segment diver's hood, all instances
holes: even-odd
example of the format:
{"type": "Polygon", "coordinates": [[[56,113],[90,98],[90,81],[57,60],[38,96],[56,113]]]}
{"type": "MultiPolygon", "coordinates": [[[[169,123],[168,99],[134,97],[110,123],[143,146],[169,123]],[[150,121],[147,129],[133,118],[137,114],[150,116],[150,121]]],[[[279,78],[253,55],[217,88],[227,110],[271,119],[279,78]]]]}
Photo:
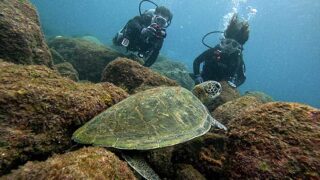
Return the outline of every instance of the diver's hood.
{"type": "Polygon", "coordinates": [[[231,39],[225,38],[227,39],[222,39],[219,45],[220,49],[221,47],[221,51],[223,54],[230,55],[236,53],[240,55],[240,53],[241,53],[243,49],[242,45],[237,42],[236,40],[232,39],[231,39]]]}
{"type": "Polygon", "coordinates": [[[143,14],[147,15],[151,17],[154,16],[155,12],[155,9],[148,9],[150,10],[146,10],[143,14]]]}

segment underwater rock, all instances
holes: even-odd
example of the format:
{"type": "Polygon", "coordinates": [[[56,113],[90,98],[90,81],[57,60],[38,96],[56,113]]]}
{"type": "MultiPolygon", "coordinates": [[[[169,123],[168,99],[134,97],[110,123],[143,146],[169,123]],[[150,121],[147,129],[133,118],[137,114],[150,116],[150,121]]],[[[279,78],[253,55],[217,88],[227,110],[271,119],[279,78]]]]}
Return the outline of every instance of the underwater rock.
{"type": "Polygon", "coordinates": [[[178,180],[206,180],[206,179],[202,174],[192,167],[192,165],[184,164],[179,164],[177,167],[177,171],[176,173],[177,175],[175,179],[178,180]]]}
{"type": "Polygon", "coordinates": [[[236,118],[229,122],[229,141],[227,149],[228,153],[228,161],[227,170],[228,176],[232,179],[250,179],[254,178],[259,179],[320,179],[320,173],[320,110],[301,104],[275,102],[277,103],[269,103],[262,105],[255,109],[243,113],[236,118]]]}
{"type": "Polygon", "coordinates": [[[51,56],[52,54],[53,63],[56,64],[64,63],[67,61],[65,60],[64,59],[58,52],[51,48],[50,47],[51,56]]]}
{"type": "MultiPolygon", "coordinates": [[[[218,133],[209,133],[192,141],[186,143],[176,147],[172,155],[172,160],[174,164],[179,163],[190,164],[208,179],[277,179],[319,179],[320,159],[320,110],[302,104],[274,102],[264,104],[252,109],[248,109],[229,122],[229,132],[226,134],[218,133]]],[[[248,95],[246,98],[252,99],[248,95]]]]}
{"type": "Polygon", "coordinates": [[[0,61],[0,137],[0,175],[7,173],[13,168],[24,163],[29,160],[43,159],[55,152],[62,152],[71,147],[72,143],[71,136],[75,129],[76,129],[95,116],[109,107],[127,97],[128,95],[125,91],[109,83],[94,84],[84,83],[77,83],[71,80],[62,77],[54,71],[43,66],[34,65],[30,66],[16,65],[0,61]]]}
{"type": "Polygon", "coordinates": [[[122,55],[113,50],[106,47],[84,39],[79,38],[57,37],[49,41],[49,47],[57,51],[64,59],[71,63],[78,72],[80,80],[88,80],[94,82],[100,82],[101,78],[101,74],[106,65],[113,60],[122,55]]]}
{"type": "Polygon", "coordinates": [[[191,90],[192,89],[194,85],[194,81],[193,80],[190,76],[188,71],[187,70],[186,66],[182,63],[166,60],[162,60],[160,61],[156,61],[151,67],[151,69],[169,78],[174,80],[181,86],[189,90],[191,90]]]}
{"type": "Polygon", "coordinates": [[[227,138],[224,134],[208,133],[204,135],[189,142],[188,142],[175,147],[172,156],[172,161],[175,165],[180,164],[189,164],[203,175],[208,179],[220,179],[225,177],[224,169],[224,165],[226,161],[226,152],[227,138]]]}
{"type": "Polygon", "coordinates": [[[205,105],[207,106],[209,111],[211,112],[219,106],[229,101],[236,99],[240,97],[240,93],[237,89],[230,86],[227,82],[224,81],[220,82],[222,89],[220,96],[219,96],[213,100],[211,104],[205,105]]]}
{"type": "Polygon", "coordinates": [[[172,147],[168,147],[159,149],[152,150],[147,153],[147,159],[149,163],[152,167],[157,173],[160,177],[164,177],[168,179],[172,179],[175,177],[175,173],[173,163],[171,162],[172,154],[174,147],[170,146],[172,147]]]}
{"type": "Polygon", "coordinates": [[[264,103],[263,100],[260,99],[254,96],[247,96],[247,95],[225,103],[216,108],[212,113],[213,117],[215,117],[220,122],[225,125],[228,126],[229,121],[239,116],[239,114],[247,110],[255,108],[264,103]]]}
{"type": "Polygon", "coordinates": [[[270,96],[268,95],[263,92],[255,91],[246,91],[244,95],[247,96],[253,96],[259,99],[261,102],[265,103],[269,102],[273,102],[275,100],[270,96]]]}
{"type": "Polygon", "coordinates": [[[148,68],[143,66],[136,62],[129,59],[123,58],[119,58],[112,62],[105,68],[103,72],[101,81],[103,82],[107,81],[112,83],[126,90],[131,94],[148,89],[159,86],[179,86],[176,82],[157,73],[152,71],[148,68]]]}
{"type": "Polygon", "coordinates": [[[8,175],[1,178],[5,180],[16,179],[27,179],[31,180],[46,179],[111,179],[128,180],[132,180],[136,179],[133,173],[126,163],[122,161],[116,156],[112,153],[103,148],[93,147],[83,148],[79,150],[60,155],[55,155],[44,162],[29,162],[12,173],[8,175]]]}
{"type": "Polygon", "coordinates": [[[0,58],[4,58],[4,60],[18,64],[24,64],[29,65],[34,64],[41,65],[45,65],[51,68],[53,67],[51,54],[45,42],[44,37],[41,30],[37,13],[34,7],[26,0],[23,1],[19,0],[2,0],[0,4],[0,58]]]}
{"type": "Polygon", "coordinates": [[[97,38],[93,36],[88,36],[90,35],[86,36],[83,36],[79,38],[95,43],[98,45],[100,45],[104,46],[104,44],[97,38]]]}
{"type": "Polygon", "coordinates": [[[69,78],[76,82],[79,81],[79,77],[78,73],[70,63],[66,62],[65,62],[63,63],[62,63],[54,65],[55,67],[58,71],[61,76],[69,78]]]}

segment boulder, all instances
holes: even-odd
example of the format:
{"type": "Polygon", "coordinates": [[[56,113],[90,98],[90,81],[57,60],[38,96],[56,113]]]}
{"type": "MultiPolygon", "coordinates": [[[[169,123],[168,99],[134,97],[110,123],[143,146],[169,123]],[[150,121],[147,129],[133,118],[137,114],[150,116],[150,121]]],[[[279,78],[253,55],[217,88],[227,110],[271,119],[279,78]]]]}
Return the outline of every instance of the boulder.
{"type": "Polygon", "coordinates": [[[181,164],[177,166],[177,173],[176,171],[177,177],[174,179],[179,180],[206,180],[206,179],[203,175],[190,165],[186,164],[181,164]]]}
{"type": "Polygon", "coordinates": [[[291,103],[274,102],[276,103],[267,103],[240,115],[229,122],[229,133],[228,131],[229,142],[227,148],[228,157],[227,172],[228,176],[232,179],[320,179],[320,173],[320,110],[306,105],[291,103]]]}
{"type": "Polygon", "coordinates": [[[176,81],[179,85],[189,90],[191,90],[192,89],[194,85],[194,81],[193,80],[190,76],[185,65],[183,63],[171,61],[169,60],[161,60],[163,61],[158,61],[151,66],[151,69],[171,79],[176,81]]]}
{"type": "Polygon", "coordinates": [[[97,38],[93,36],[87,35],[88,36],[83,36],[79,38],[89,41],[90,41],[97,44],[97,45],[101,45],[104,46],[104,44],[97,38]]]}
{"type": "Polygon", "coordinates": [[[51,48],[50,47],[50,51],[53,59],[53,63],[56,64],[65,63],[66,61],[58,52],[51,48]]]}
{"type": "Polygon", "coordinates": [[[59,53],[65,60],[72,64],[79,74],[79,80],[88,80],[92,82],[100,82],[101,78],[101,74],[106,65],[113,60],[122,55],[111,49],[86,39],[78,38],[71,38],[58,36],[58,37],[51,39],[48,44],[53,49],[59,53]]]}
{"type": "MultiPolygon", "coordinates": [[[[209,132],[206,134],[193,140],[183,144],[176,146],[172,154],[172,161],[175,167],[180,164],[188,164],[190,165],[208,179],[222,179],[226,177],[224,164],[226,163],[226,153],[227,137],[223,133],[219,134],[209,132]]],[[[179,177],[179,174],[176,175],[179,177]]]]}
{"type": "Polygon", "coordinates": [[[136,62],[129,59],[123,58],[119,58],[112,62],[105,68],[103,72],[101,82],[110,82],[126,90],[131,94],[148,89],[159,86],[179,86],[176,82],[153,71],[148,68],[143,66],[136,62]]]}
{"type": "Polygon", "coordinates": [[[265,103],[269,102],[273,102],[274,100],[271,96],[263,92],[257,91],[246,91],[244,95],[247,96],[253,96],[259,99],[261,102],[265,103]]]}
{"type": "Polygon", "coordinates": [[[70,63],[66,62],[63,63],[57,64],[54,65],[54,66],[58,71],[61,76],[69,78],[74,81],[76,82],[79,81],[79,75],[78,73],[70,63]]]}
{"type": "Polygon", "coordinates": [[[146,158],[148,162],[151,166],[157,173],[160,177],[168,179],[174,179],[176,175],[175,174],[175,170],[172,161],[171,162],[172,157],[172,153],[174,149],[174,145],[173,147],[171,146],[172,147],[168,147],[152,150],[148,151],[147,154],[147,158],[146,158]]]}
{"type": "MultiPolygon", "coordinates": [[[[319,179],[320,159],[320,110],[305,105],[292,103],[278,102],[269,103],[258,105],[254,108],[246,108],[229,122],[229,130],[227,133],[216,131],[214,133],[210,132],[203,136],[186,143],[176,146],[171,155],[173,167],[180,163],[191,165],[208,179],[311,179],[319,179]]],[[[245,98],[254,98],[246,95],[245,98]]]]}
{"type": "Polygon", "coordinates": [[[28,66],[16,65],[4,62],[0,60],[0,137],[0,175],[7,173],[12,169],[30,160],[42,159],[46,158],[55,152],[62,152],[69,148],[73,145],[71,138],[73,132],[78,128],[98,114],[114,104],[129,96],[126,92],[119,88],[109,83],[96,84],[84,83],[79,84],[69,79],[62,77],[54,71],[43,66],[35,65],[28,66]]]}
{"type": "Polygon", "coordinates": [[[246,95],[231,101],[225,103],[216,108],[212,113],[212,116],[216,118],[217,120],[223,124],[228,127],[229,122],[234,118],[238,117],[240,113],[247,111],[245,110],[253,109],[264,103],[264,101],[263,100],[258,98],[258,97],[246,95]]]}
{"type": "Polygon", "coordinates": [[[19,0],[2,0],[0,3],[0,57],[7,61],[12,62],[18,64],[23,64],[30,65],[34,64],[41,65],[45,65],[52,68],[53,64],[51,55],[46,43],[40,27],[37,13],[34,7],[26,0],[23,1],[19,0]]]}
{"type": "Polygon", "coordinates": [[[16,170],[12,173],[8,175],[1,178],[5,180],[18,179],[27,179],[31,180],[46,179],[109,179],[130,180],[134,180],[136,179],[133,173],[126,163],[122,161],[116,156],[112,153],[103,148],[93,147],[83,148],[79,150],[60,155],[55,155],[44,162],[29,162],[25,165],[16,170]]]}

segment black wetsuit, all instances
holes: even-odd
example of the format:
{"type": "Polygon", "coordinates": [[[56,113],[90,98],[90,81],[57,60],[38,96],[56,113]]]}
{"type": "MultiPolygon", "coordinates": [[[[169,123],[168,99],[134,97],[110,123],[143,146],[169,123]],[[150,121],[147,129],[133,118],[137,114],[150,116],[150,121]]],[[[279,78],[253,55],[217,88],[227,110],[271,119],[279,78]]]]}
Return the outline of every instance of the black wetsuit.
{"type": "Polygon", "coordinates": [[[236,53],[229,56],[220,55],[220,60],[216,54],[216,50],[220,50],[220,47],[218,45],[213,48],[209,49],[204,52],[194,60],[193,67],[194,75],[199,75],[200,73],[200,64],[204,62],[203,68],[201,73],[201,77],[202,77],[204,81],[212,80],[217,81],[230,81],[234,83],[237,87],[244,83],[245,79],[246,79],[245,74],[245,65],[243,59],[242,52],[240,55],[236,53]]]}
{"type": "MultiPolygon", "coordinates": [[[[140,53],[141,54],[146,58],[145,61],[144,66],[150,67],[156,60],[162,47],[163,43],[165,37],[158,37],[156,36],[148,37],[148,41],[146,41],[146,37],[142,37],[144,36],[140,34],[143,28],[147,28],[151,23],[152,17],[149,15],[144,15],[144,14],[141,16],[137,16],[130,20],[128,22],[124,28],[123,30],[123,34],[125,38],[129,39],[130,42],[128,47],[127,48],[128,50],[140,53]]],[[[165,28],[161,30],[165,32],[165,28]]]]}

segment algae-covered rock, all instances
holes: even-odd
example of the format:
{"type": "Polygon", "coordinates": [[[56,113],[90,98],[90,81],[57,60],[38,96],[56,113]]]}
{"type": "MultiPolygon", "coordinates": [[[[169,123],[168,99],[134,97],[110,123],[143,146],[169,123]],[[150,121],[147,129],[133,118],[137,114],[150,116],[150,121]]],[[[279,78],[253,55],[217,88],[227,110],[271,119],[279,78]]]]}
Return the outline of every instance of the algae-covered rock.
{"type": "Polygon", "coordinates": [[[247,110],[251,109],[256,108],[264,103],[264,100],[254,96],[246,95],[231,101],[224,103],[226,104],[221,105],[215,109],[212,113],[213,117],[214,117],[225,125],[228,126],[229,121],[239,116],[239,114],[247,110]]]}
{"type": "Polygon", "coordinates": [[[286,103],[277,102],[264,104],[252,109],[247,109],[229,122],[229,132],[225,134],[208,133],[203,136],[185,144],[175,149],[172,156],[173,162],[178,163],[190,164],[208,179],[277,179],[319,179],[320,159],[320,110],[302,104],[286,103]]]}
{"type": "Polygon", "coordinates": [[[270,96],[268,95],[263,92],[255,91],[246,91],[244,95],[247,96],[253,96],[259,99],[261,102],[265,103],[269,102],[273,102],[275,100],[270,96]]]}
{"type": "Polygon", "coordinates": [[[114,84],[127,90],[130,94],[149,89],[153,87],[162,86],[179,86],[176,82],[157,73],[152,71],[148,68],[143,66],[138,63],[126,58],[119,58],[112,62],[105,68],[103,72],[101,82],[110,82],[114,84]]]}
{"type": "Polygon", "coordinates": [[[174,179],[179,180],[206,180],[206,179],[203,175],[190,165],[186,164],[181,164],[177,166],[177,173],[176,171],[177,177],[174,179]]]}
{"type": "Polygon", "coordinates": [[[115,51],[91,41],[80,38],[57,37],[49,41],[49,46],[56,51],[66,60],[71,63],[78,72],[80,80],[88,80],[94,82],[99,82],[101,78],[101,74],[106,65],[113,60],[121,55],[115,51]]]}
{"type": "Polygon", "coordinates": [[[127,97],[127,93],[121,89],[109,83],[104,83],[95,85],[86,83],[80,84],[66,78],[62,77],[55,72],[43,66],[24,66],[7,63],[0,61],[0,137],[0,175],[6,173],[29,160],[45,158],[54,152],[61,152],[72,146],[71,136],[73,131],[98,114],[107,108],[127,97]]]}
{"type": "Polygon", "coordinates": [[[53,59],[53,63],[56,64],[65,63],[66,61],[57,51],[51,48],[50,47],[50,51],[53,59]]]}
{"type": "Polygon", "coordinates": [[[166,60],[161,60],[163,61],[158,61],[151,66],[151,69],[169,78],[174,80],[181,86],[189,90],[191,90],[192,89],[194,85],[194,81],[193,80],[190,76],[188,71],[187,70],[186,66],[182,63],[166,60]]]}
{"type": "Polygon", "coordinates": [[[13,173],[1,178],[5,180],[18,179],[38,180],[39,179],[111,179],[128,180],[132,180],[136,179],[133,173],[125,162],[119,160],[117,156],[103,148],[98,148],[90,147],[86,148],[60,155],[56,155],[50,158],[44,162],[29,162],[25,165],[16,170],[13,173]]]}
{"type": "Polygon", "coordinates": [[[97,38],[96,37],[87,35],[88,36],[83,36],[79,38],[95,43],[98,45],[100,45],[104,46],[104,44],[97,38]]]}
{"type": "Polygon", "coordinates": [[[220,179],[226,177],[224,168],[225,169],[224,165],[226,161],[226,152],[227,138],[224,134],[208,133],[204,135],[191,141],[176,147],[172,155],[172,162],[175,164],[187,164],[191,165],[198,171],[208,179],[220,179]]]}
{"type": "Polygon", "coordinates": [[[235,179],[253,179],[251,178],[261,179],[320,179],[320,173],[320,110],[305,105],[292,103],[282,103],[269,103],[262,105],[255,109],[250,110],[229,122],[229,130],[228,159],[227,172],[230,178],[235,179]]]}
{"type": "Polygon", "coordinates": [[[66,62],[62,63],[54,65],[56,69],[57,69],[61,76],[69,78],[77,82],[78,80],[79,82],[79,75],[78,73],[70,63],[66,62]]]}
{"type": "Polygon", "coordinates": [[[42,34],[37,13],[34,7],[26,0],[23,1],[19,0],[1,0],[0,3],[0,57],[7,61],[12,62],[18,64],[32,64],[45,65],[52,68],[52,58],[49,50],[45,42],[43,34],[42,34]]]}
{"type": "Polygon", "coordinates": [[[158,149],[153,150],[148,152],[147,154],[147,158],[148,162],[157,173],[160,177],[164,177],[169,179],[173,179],[175,176],[175,172],[174,165],[171,160],[172,158],[172,153],[174,149],[174,146],[170,146],[172,147],[169,147],[158,149]]]}

